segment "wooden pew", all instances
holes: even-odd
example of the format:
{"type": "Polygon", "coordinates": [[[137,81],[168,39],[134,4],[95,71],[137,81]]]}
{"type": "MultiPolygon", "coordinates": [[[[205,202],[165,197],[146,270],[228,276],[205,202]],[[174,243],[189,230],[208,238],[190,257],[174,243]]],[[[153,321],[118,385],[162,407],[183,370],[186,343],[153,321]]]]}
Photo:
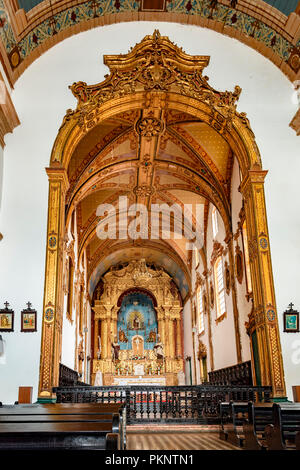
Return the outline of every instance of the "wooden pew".
{"type": "Polygon", "coordinates": [[[120,448],[119,443],[119,434],[112,433],[112,427],[110,423],[94,422],[62,422],[58,423],[44,422],[40,423],[34,422],[19,423],[0,423],[0,451],[15,450],[88,450],[116,450],[120,448]]]}
{"type": "Polygon", "coordinates": [[[273,403],[258,403],[248,402],[248,417],[244,420],[243,424],[244,446],[245,450],[267,450],[267,445],[265,439],[265,428],[267,425],[272,423],[272,409],[273,403]]]}
{"type": "Polygon", "coordinates": [[[265,436],[268,448],[268,450],[286,450],[295,449],[299,446],[300,418],[300,404],[296,403],[274,403],[272,409],[272,419],[273,423],[266,426],[265,432],[265,436]]]}
{"type": "Polygon", "coordinates": [[[244,402],[224,402],[219,404],[220,416],[221,421],[220,428],[219,437],[223,440],[230,442],[235,445],[242,447],[244,442],[244,436],[242,430],[243,421],[247,417],[248,409],[248,403],[244,402]]]}
{"type": "Polygon", "coordinates": [[[67,404],[32,404],[34,405],[21,404],[17,406],[13,405],[0,405],[0,414],[15,414],[19,415],[24,414],[28,415],[33,414],[37,415],[39,414],[43,415],[54,414],[83,414],[86,416],[93,414],[106,414],[110,415],[113,413],[118,413],[120,417],[120,431],[114,430],[114,432],[120,432],[121,438],[121,449],[126,449],[126,408],[125,404],[117,403],[69,403],[67,404]]]}
{"type": "Polygon", "coordinates": [[[38,448],[52,448],[50,442],[55,442],[56,448],[76,448],[81,441],[83,447],[109,449],[126,448],[126,417],[124,404],[45,404],[6,406],[0,406],[0,450],[11,445],[29,448],[33,445],[34,439],[38,437],[38,448]],[[21,442],[21,438],[17,431],[24,428],[26,432],[25,444],[21,442]],[[8,433],[8,437],[2,439],[4,432],[8,433]]]}

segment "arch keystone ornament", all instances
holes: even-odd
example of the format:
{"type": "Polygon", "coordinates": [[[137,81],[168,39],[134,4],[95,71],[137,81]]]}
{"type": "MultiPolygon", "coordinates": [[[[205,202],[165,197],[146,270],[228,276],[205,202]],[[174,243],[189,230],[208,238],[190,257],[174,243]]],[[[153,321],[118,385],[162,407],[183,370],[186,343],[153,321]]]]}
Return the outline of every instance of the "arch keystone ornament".
{"type": "MultiPolygon", "coordinates": [[[[71,186],[69,192],[68,169],[72,157],[79,145],[84,143],[91,132],[91,138],[104,122],[122,114],[135,116],[132,120],[132,138],[136,140],[137,157],[135,161],[138,169],[136,179],[132,183],[132,193],[135,202],[147,205],[156,194],[155,189],[156,167],[169,172],[167,162],[159,161],[159,146],[166,134],[166,116],[169,112],[186,114],[192,119],[207,124],[224,139],[238,160],[242,177],[241,191],[245,200],[245,214],[248,231],[248,238],[255,250],[249,250],[253,255],[250,262],[254,305],[250,329],[255,384],[272,385],[274,398],[285,397],[285,387],[278,327],[264,195],[264,179],[267,172],[262,169],[260,154],[246,114],[237,112],[237,103],[242,89],[237,85],[233,91],[218,91],[213,88],[202,71],[209,64],[210,56],[190,56],[156,30],[153,35],[147,36],[127,54],[104,56],[104,63],[109,67],[110,73],[100,84],[88,85],[83,82],[74,83],[70,88],[77,101],[76,109],[67,111],[53,146],[48,172],[49,180],[49,195],[43,326],[41,352],[39,397],[42,401],[55,398],[51,389],[58,385],[58,371],[60,358],[63,303],[63,271],[65,226],[76,204],[102,182],[101,177],[109,172],[119,174],[126,169],[126,164],[117,162],[109,168],[102,168],[71,186]],[[275,316],[268,314],[269,309],[274,310],[275,316]],[[143,171],[142,166],[146,163],[147,171],[143,171]],[[253,348],[254,336],[257,346],[253,348]]],[[[205,165],[205,174],[195,167],[188,169],[175,165],[175,175],[185,180],[192,192],[205,194],[206,199],[217,207],[223,219],[227,236],[232,240],[230,203],[219,182],[212,177],[208,178],[209,166],[205,165]]],[[[162,338],[168,332],[174,332],[173,322],[179,320],[178,315],[174,317],[165,309],[163,313],[165,321],[161,323],[162,338]]],[[[241,357],[238,308],[234,309],[238,363],[241,357]]],[[[115,313],[106,306],[98,310],[99,318],[113,319],[115,313]]],[[[233,273],[234,261],[233,245],[229,242],[230,265],[233,273]]],[[[175,352],[175,341],[168,344],[174,354],[182,354],[181,347],[175,352]]],[[[103,350],[110,360],[110,352],[107,342],[103,342],[103,350]]],[[[107,322],[107,332],[109,332],[111,322],[107,322]]],[[[203,158],[198,151],[199,162],[203,158]]],[[[157,311],[160,322],[161,312],[157,311]]]]}

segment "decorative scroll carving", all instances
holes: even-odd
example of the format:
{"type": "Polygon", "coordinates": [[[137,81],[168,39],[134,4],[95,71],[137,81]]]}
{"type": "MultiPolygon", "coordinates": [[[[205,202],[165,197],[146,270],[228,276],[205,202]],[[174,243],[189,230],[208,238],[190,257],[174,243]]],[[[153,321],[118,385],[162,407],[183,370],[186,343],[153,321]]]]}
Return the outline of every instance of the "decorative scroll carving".
{"type": "MultiPolygon", "coordinates": [[[[202,74],[203,70],[209,63],[209,56],[192,56],[188,55],[166,37],[160,35],[159,31],[155,30],[152,36],[147,36],[126,55],[104,56],[104,63],[110,68],[110,75],[100,84],[88,86],[85,82],[77,82],[69,87],[78,101],[77,110],[73,112],[68,110],[65,121],[76,117],[79,121],[79,125],[87,130],[96,125],[101,105],[109,100],[144,91],[157,91],[177,93],[206,102],[208,106],[214,110],[211,120],[211,125],[221,133],[229,125],[236,112],[236,105],[242,89],[237,85],[233,92],[228,91],[222,92],[217,91],[208,84],[208,77],[202,74]]],[[[159,120],[147,118],[147,121],[143,120],[137,124],[137,131],[143,135],[152,135],[162,132],[162,124],[159,120]]]]}

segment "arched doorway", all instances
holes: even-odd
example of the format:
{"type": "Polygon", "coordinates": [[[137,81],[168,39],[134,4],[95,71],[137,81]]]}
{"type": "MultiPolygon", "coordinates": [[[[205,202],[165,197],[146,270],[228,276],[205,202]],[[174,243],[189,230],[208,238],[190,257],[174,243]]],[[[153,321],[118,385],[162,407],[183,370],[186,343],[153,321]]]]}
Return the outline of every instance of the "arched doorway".
{"type": "MultiPolygon", "coordinates": [[[[226,171],[232,172],[232,156],[236,159],[241,177],[240,191],[243,197],[243,216],[247,226],[249,272],[251,277],[253,306],[247,326],[253,358],[253,369],[257,384],[259,376],[263,385],[272,385],[274,396],[286,396],[275,302],[263,184],[266,173],[262,168],[259,152],[246,114],[237,112],[236,105],[241,89],[237,86],[233,92],[220,92],[213,89],[202,72],[210,60],[207,56],[189,56],[155,30],[153,36],[148,36],[125,56],[104,56],[111,73],[104,82],[91,87],[79,81],[70,87],[78,100],[77,110],[67,112],[54,145],[49,169],[49,213],[40,380],[40,399],[51,399],[53,386],[57,385],[61,344],[62,316],[64,312],[63,278],[67,259],[75,253],[77,260],[77,280],[83,278],[87,298],[91,295],[100,277],[114,264],[124,262],[128,263],[144,258],[149,263],[154,262],[172,272],[184,302],[194,294],[191,290],[190,241],[190,233],[194,234],[196,251],[203,258],[203,277],[198,284],[204,286],[207,295],[217,287],[219,295],[224,289],[217,285],[221,271],[218,259],[226,252],[229,273],[231,278],[230,301],[237,363],[242,361],[241,333],[235,276],[239,279],[240,262],[232,228],[230,180],[226,176],[226,171]],[[210,261],[204,252],[205,234],[201,232],[197,223],[199,216],[203,226],[210,206],[216,207],[224,226],[226,249],[215,242],[210,261]],[[141,211],[145,208],[153,210],[155,217],[139,220],[124,237],[124,220],[132,214],[124,202],[124,196],[141,211]],[[166,238],[163,231],[155,232],[155,221],[160,221],[162,203],[166,212],[173,205],[171,220],[173,237],[166,238]],[[212,160],[200,142],[199,136],[205,134],[219,144],[220,160],[212,160]],[[189,207],[189,229],[180,217],[191,201],[201,207],[198,215],[189,207]],[[72,216],[81,219],[81,230],[77,239],[72,237],[72,216]],[[110,236],[105,239],[99,236],[99,221],[105,220],[110,236]],[[95,214],[88,210],[100,206],[103,212],[95,214]]],[[[164,303],[163,314],[168,316],[176,306],[175,299],[169,304],[164,303]]],[[[205,304],[208,317],[213,306],[214,292],[205,304]]],[[[117,303],[117,298],[110,306],[116,316],[117,303]]],[[[111,347],[106,343],[107,355],[111,347]]],[[[102,335],[108,341],[109,334],[102,335]]]]}

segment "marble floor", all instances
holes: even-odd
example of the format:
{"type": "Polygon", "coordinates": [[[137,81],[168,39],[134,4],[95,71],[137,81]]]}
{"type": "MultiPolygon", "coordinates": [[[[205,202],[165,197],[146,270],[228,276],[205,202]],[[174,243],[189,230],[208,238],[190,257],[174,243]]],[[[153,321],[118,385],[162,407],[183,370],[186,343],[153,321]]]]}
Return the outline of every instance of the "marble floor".
{"type": "Polygon", "coordinates": [[[217,429],[206,430],[203,428],[199,429],[191,428],[175,427],[164,429],[155,426],[151,431],[151,425],[144,428],[141,426],[137,427],[133,426],[128,428],[127,433],[127,449],[130,450],[240,450],[239,448],[229,443],[223,441],[219,439],[219,435],[217,429]]]}

